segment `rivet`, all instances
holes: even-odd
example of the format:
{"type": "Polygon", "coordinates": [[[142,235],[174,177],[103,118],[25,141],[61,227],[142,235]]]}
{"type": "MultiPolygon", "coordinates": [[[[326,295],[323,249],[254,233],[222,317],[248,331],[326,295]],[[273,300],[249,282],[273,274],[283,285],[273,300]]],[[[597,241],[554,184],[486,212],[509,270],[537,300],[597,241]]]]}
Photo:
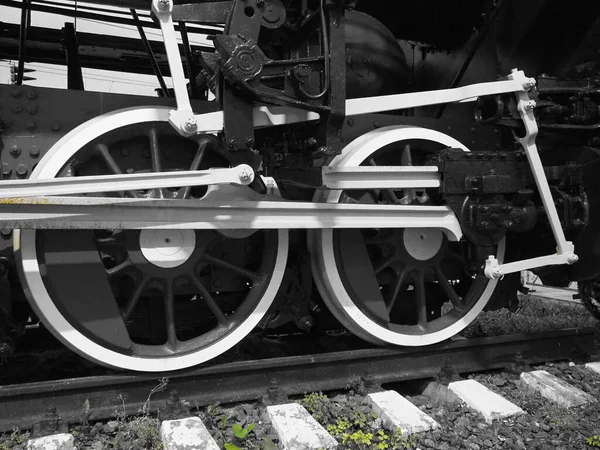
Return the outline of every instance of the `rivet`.
{"type": "Polygon", "coordinates": [[[10,237],[12,233],[12,229],[6,228],[1,228],[0,231],[0,235],[4,238],[8,238],[10,237]]]}
{"type": "Polygon", "coordinates": [[[35,120],[28,120],[26,124],[26,128],[30,130],[33,130],[37,128],[37,124],[35,120]]]}
{"type": "Polygon", "coordinates": [[[22,95],[22,91],[19,89],[17,88],[12,90],[10,95],[14,98],[20,98],[22,95]]]}
{"type": "Polygon", "coordinates": [[[247,147],[251,149],[254,147],[254,139],[250,138],[247,138],[245,142],[247,147]]]}
{"type": "Polygon", "coordinates": [[[22,110],[22,106],[19,104],[14,104],[12,108],[12,111],[15,113],[20,113],[22,110]]]}
{"type": "Polygon", "coordinates": [[[59,131],[61,129],[61,125],[59,123],[55,123],[51,125],[51,129],[54,131],[59,131]]]}
{"type": "Polygon", "coordinates": [[[8,177],[12,173],[12,169],[8,163],[4,162],[2,164],[2,172],[3,176],[8,177]]]}
{"type": "Polygon", "coordinates": [[[19,164],[16,169],[17,176],[21,178],[23,178],[27,176],[28,170],[27,166],[23,164],[19,164]]]}
{"type": "Polygon", "coordinates": [[[20,155],[21,151],[20,147],[16,146],[18,145],[12,145],[10,151],[11,155],[17,157],[20,155]]]}
{"type": "Polygon", "coordinates": [[[38,110],[37,106],[34,104],[30,104],[26,106],[26,109],[29,114],[36,114],[38,110]]]}
{"type": "Polygon", "coordinates": [[[34,99],[37,98],[37,92],[33,91],[28,91],[27,93],[27,97],[30,99],[34,99]]]}
{"type": "Polygon", "coordinates": [[[354,120],[350,118],[350,119],[347,120],[347,125],[349,126],[353,126],[354,124],[354,120]]]}
{"type": "Polygon", "coordinates": [[[373,121],[373,126],[374,128],[378,128],[380,127],[380,123],[377,121],[373,121]]]}
{"type": "Polygon", "coordinates": [[[11,127],[12,125],[12,121],[9,119],[5,119],[0,123],[2,123],[2,127],[6,129],[11,127]]]}
{"type": "Polygon", "coordinates": [[[229,139],[228,141],[228,145],[231,149],[235,149],[236,147],[236,140],[234,139],[229,139]]]}
{"type": "Polygon", "coordinates": [[[34,158],[38,158],[40,154],[40,151],[38,147],[33,145],[29,152],[30,156],[34,158]]]}

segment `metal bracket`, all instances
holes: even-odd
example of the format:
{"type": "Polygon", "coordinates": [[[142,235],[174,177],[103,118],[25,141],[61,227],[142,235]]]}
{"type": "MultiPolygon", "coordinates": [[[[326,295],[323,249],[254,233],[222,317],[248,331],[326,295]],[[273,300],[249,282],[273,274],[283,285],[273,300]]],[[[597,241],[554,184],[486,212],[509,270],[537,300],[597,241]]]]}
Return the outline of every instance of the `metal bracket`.
{"type": "Polygon", "coordinates": [[[515,92],[517,100],[517,107],[525,128],[525,137],[520,137],[513,131],[514,137],[522,146],[527,156],[543,205],[548,216],[551,228],[557,244],[557,254],[549,255],[500,265],[494,256],[490,256],[486,261],[484,273],[489,279],[500,279],[506,274],[537,267],[550,265],[573,264],[579,260],[574,251],[574,246],[572,242],[566,240],[558,214],[535,142],[538,131],[536,120],[533,111],[536,105],[535,101],[530,99],[527,92],[535,86],[535,80],[524,75],[523,71],[513,69],[508,78],[523,85],[523,90],[515,92]]]}

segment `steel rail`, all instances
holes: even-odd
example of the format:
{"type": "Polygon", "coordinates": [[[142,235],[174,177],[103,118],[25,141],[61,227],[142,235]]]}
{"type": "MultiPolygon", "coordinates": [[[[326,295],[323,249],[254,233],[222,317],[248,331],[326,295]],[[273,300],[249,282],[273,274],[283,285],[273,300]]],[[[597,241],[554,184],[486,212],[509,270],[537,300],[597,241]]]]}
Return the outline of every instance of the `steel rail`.
{"type": "Polygon", "coordinates": [[[119,374],[0,386],[0,431],[10,431],[15,426],[26,429],[42,419],[49,406],[57,408],[61,419],[72,423],[81,421],[83,406],[88,401],[92,414],[89,420],[99,420],[113,417],[116,410],[130,414],[136,414],[149,398],[150,392],[164,376],[169,378],[165,391],[154,394],[150,399],[150,410],[155,411],[164,405],[170,391],[177,390],[179,397],[194,406],[205,406],[216,402],[227,403],[264,399],[265,395],[277,393],[279,398],[309,392],[342,389],[350,383],[360,379],[373,388],[385,383],[427,378],[437,375],[442,367],[450,363],[456,372],[463,373],[505,368],[519,360],[530,364],[570,359],[575,355],[581,355],[594,346],[595,328],[580,328],[557,331],[449,341],[428,347],[392,349],[376,348],[228,363],[203,367],[176,373],[148,375],[119,374]]]}

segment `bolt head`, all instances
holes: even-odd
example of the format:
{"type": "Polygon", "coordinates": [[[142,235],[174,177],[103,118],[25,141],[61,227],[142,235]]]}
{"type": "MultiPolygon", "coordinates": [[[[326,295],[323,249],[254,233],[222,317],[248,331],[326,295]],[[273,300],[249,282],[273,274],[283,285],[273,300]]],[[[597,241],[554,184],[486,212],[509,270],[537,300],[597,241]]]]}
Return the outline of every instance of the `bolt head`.
{"type": "Polygon", "coordinates": [[[529,101],[525,103],[525,109],[529,111],[529,110],[533,110],[536,106],[536,102],[532,100],[529,101]]]}
{"type": "Polygon", "coordinates": [[[240,172],[239,177],[241,181],[247,181],[251,179],[252,175],[248,170],[244,170],[240,172]]]}
{"type": "Polygon", "coordinates": [[[16,169],[17,176],[20,178],[23,178],[27,176],[28,170],[27,166],[23,164],[19,164],[16,169]]]}
{"type": "Polygon", "coordinates": [[[168,0],[159,0],[158,3],[158,8],[162,10],[166,10],[169,9],[170,5],[170,1],[168,0]]]}
{"type": "Polygon", "coordinates": [[[10,150],[11,155],[15,156],[19,156],[21,152],[21,148],[16,145],[13,145],[10,150]]]}
{"type": "Polygon", "coordinates": [[[192,132],[196,131],[198,127],[196,119],[193,117],[189,117],[184,124],[184,129],[189,132],[192,132]]]}

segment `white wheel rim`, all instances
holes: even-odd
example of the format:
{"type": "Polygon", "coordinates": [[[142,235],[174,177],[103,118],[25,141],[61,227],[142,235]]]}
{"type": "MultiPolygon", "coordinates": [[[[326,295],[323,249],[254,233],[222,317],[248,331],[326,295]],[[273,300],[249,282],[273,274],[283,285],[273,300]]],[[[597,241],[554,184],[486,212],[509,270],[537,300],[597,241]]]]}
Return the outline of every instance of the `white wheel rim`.
{"type": "MultiPolygon", "coordinates": [[[[378,324],[361,311],[348,294],[339,273],[335,255],[335,249],[332,228],[309,233],[309,246],[311,250],[313,274],[318,289],[327,305],[340,322],[361,338],[376,343],[385,343],[406,346],[420,346],[438,343],[455,335],[466,327],[483,309],[489,300],[497,284],[497,280],[490,280],[476,304],[463,316],[451,325],[439,331],[421,335],[400,334],[378,324]]],[[[451,137],[437,131],[413,126],[392,126],[377,129],[359,137],[344,148],[341,154],[333,159],[330,166],[358,166],[368,157],[384,146],[397,142],[411,140],[422,140],[431,141],[446,146],[469,151],[463,144],[451,137]]],[[[339,190],[332,190],[315,195],[314,201],[324,201],[330,203],[338,203],[343,192],[339,190]]],[[[505,238],[498,245],[498,261],[503,262],[505,248],[505,238]]]]}
{"type": "MultiPolygon", "coordinates": [[[[64,344],[72,350],[100,364],[123,369],[148,372],[159,372],[179,370],[203,363],[219,355],[234,346],[253,330],[265,314],[273,301],[281,283],[287,259],[289,242],[287,230],[278,230],[278,247],[273,273],[264,294],[247,319],[220,340],[209,346],[194,353],[162,358],[154,358],[126,355],[106,348],[93,341],[73,327],[60,312],[54,304],[46,288],[40,272],[36,248],[36,230],[14,230],[13,243],[23,287],[33,309],[52,333],[64,344]]],[[[141,123],[167,121],[169,108],[131,108],[109,113],[95,118],[74,129],[55,144],[39,163],[30,178],[53,178],[69,160],[75,152],[89,142],[117,127],[141,123]]]]}

